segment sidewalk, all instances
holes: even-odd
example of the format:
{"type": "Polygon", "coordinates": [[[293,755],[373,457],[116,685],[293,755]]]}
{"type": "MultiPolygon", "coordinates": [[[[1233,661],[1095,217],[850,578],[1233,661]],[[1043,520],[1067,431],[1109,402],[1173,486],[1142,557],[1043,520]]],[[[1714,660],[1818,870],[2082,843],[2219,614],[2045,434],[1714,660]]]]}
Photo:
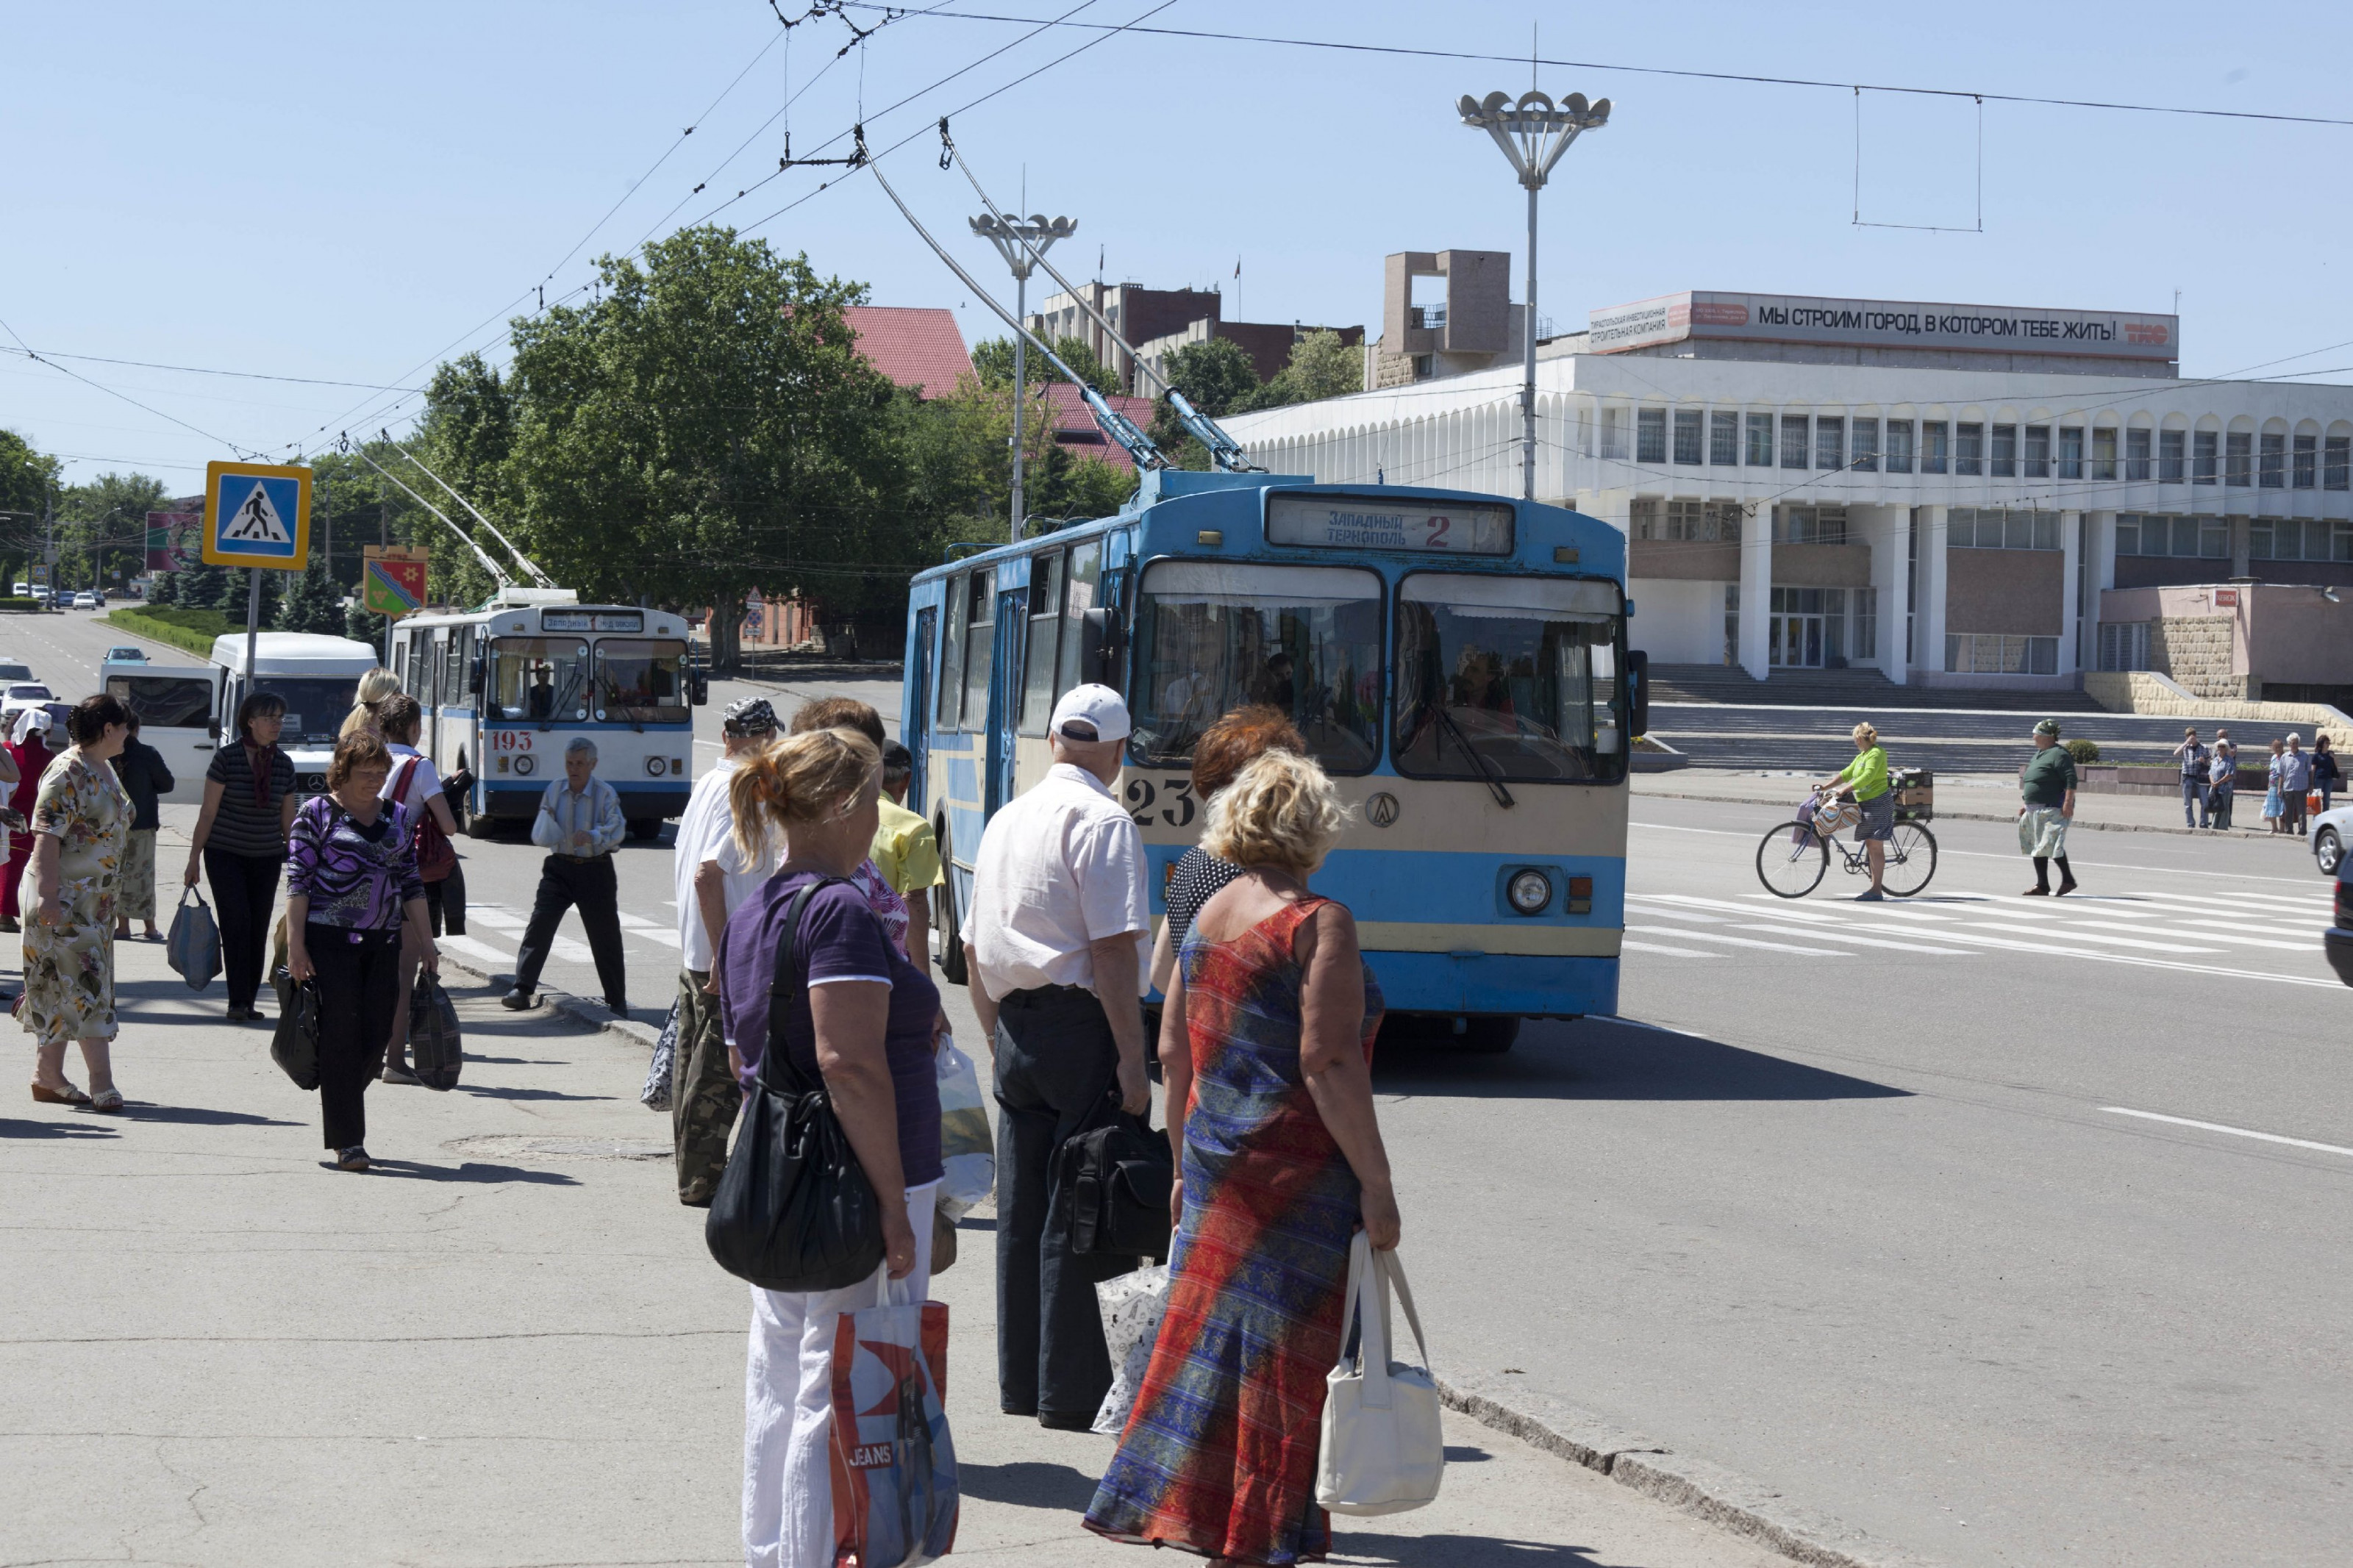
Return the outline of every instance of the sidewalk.
{"type": "MultiPolygon", "coordinates": [[[[217,992],[193,994],[165,970],[159,945],[121,948],[125,1027],[116,1056],[131,1112],[110,1119],[29,1102],[20,1086],[0,1122],[0,1169],[13,1199],[0,1298],[10,1329],[0,1336],[0,1460],[10,1475],[6,1563],[121,1559],[241,1568],[322,1562],[501,1567],[736,1563],[745,1295],[704,1253],[698,1214],[674,1203],[666,1121],[637,1104],[644,1047],[549,1013],[505,1014],[485,986],[458,989],[470,1049],[463,1084],[449,1094],[378,1085],[368,1095],[375,1173],[347,1176],[322,1165],[315,1098],[297,1092],[268,1060],[266,1028],[221,1024],[217,992]]],[[[1451,1465],[1441,1502],[1419,1512],[1341,1525],[1335,1562],[1446,1568],[1514,1561],[1658,1568],[1759,1568],[1788,1561],[1463,1416],[1449,1415],[1451,1465]]],[[[1043,1430],[994,1410],[991,1220],[967,1218],[964,1258],[936,1285],[955,1322],[949,1393],[966,1494],[957,1555],[1027,1564],[1157,1563],[1083,1533],[1076,1521],[1110,1452],[1109,1439],[1043,1430]]],[[[1479,1326],[1432,1323],[1440,1361],[1479,1326]]]]}
{"type": "MultiPolygon", "coordinates": [[[[2079,793],[2072,828],[2147,833],[2167,833],[2266,841],[2299,856],[2309,869],[2310,849],[2307,837],[2272,835],[2263,826],[2261,792],[2242,792],[2237,799],[2234,827],[2226,833],[2184,826],[2179,797],[2079,793]]],[[[1806,795],[1809,784],[1825,775],[1791,770],[1707,769],[1694,767],[1661,773],[1636,773],[1631,780],[1634,795],[1775,805],[1788,818],[1806,795]]],[[[2016,820],[2017,780],[2013,773],[1946,774],[1936,775],[1936,819],[2010,823],[2016,820]]]]}

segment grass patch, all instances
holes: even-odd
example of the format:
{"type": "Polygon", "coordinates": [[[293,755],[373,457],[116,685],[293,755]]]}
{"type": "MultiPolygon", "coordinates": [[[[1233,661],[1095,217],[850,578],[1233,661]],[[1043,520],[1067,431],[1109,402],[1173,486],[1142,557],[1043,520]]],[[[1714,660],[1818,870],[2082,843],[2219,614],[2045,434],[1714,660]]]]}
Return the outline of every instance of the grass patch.
{"type": "Polygon", "coordinates": [[[208,658],[216,637],[242,629],[242,621],[232,626],[230,616],[220,611],[157,606],[124,607],[108,611],[102,617],[110,624],[208,658]]]}

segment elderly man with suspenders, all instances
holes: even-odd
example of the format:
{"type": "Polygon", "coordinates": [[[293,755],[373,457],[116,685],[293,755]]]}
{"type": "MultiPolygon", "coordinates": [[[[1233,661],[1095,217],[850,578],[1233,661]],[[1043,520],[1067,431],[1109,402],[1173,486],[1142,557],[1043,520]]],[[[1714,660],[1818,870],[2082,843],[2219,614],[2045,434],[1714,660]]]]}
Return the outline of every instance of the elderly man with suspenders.
{"type": "Polygon", "coordinates": [[[617,877],[611,857],[626,837],[627,825],[615,790],[595,775],[597,749],[586,737],[574,737],[565,751],[565,778],[548,784],[531,829],[533,842],[550,851],[543,868],[533,912],[519,952],[514,988],[501,1000],[510,1010],[532,1007],[539,977],[565,913],[577,905],[607,1006],[618,1016],[628,1016],[626,966],[617,909],[617,877]]]}

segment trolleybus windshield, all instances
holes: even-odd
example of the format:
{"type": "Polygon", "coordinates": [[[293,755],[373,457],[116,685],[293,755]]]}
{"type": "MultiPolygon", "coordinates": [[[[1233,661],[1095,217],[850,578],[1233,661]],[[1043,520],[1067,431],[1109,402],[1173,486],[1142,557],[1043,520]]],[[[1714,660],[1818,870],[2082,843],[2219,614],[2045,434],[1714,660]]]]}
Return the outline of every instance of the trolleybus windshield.
{"type": "Polygon", "coordinates": [[[589,710],[589,679],[588,644],[575,637],[500,637],[491,643],[488,700],[490,718],[512,720],[586,721],[589,710]]]}
{"type": "Polygon", "coordinates": [[[1150,566],[1144,576],[1136,620],[1135,739],[1132,749],[1140,761],[1166,764],[1188,758],[1202,730],[1232,708],[1260,702],[1279,708],[1301,731],[1314,756],[1332,773],[1369,772],[1378,757],[1381,675],[1380,577],[1359,569],[1164,561],[1150,566]]]}
{"type": "Polygon", "coordinates": [[[1623,776],[1625,764],[1616,705],[1620,594],[1614,583],[1422,573],[1403,578],[1398,589],[1393,759],[1398,773],[1419,777],[1576,782],[1614,781],[1623,776]]]}
{"type": "Polygon", "coordinates": [[[607,637],[596,644],[595,702],[600,719],[639,722],[682,723],[690,720],[683,672],[685,649],[683,642],[607,637]]]}

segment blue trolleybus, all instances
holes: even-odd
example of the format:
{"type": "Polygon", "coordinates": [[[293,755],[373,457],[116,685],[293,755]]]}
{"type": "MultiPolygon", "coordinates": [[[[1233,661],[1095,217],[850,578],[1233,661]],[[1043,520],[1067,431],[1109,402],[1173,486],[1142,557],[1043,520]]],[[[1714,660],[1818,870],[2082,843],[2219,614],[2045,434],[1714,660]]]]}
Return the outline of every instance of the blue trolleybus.
{"type": "Polygon", "coordinates": [[[909,799],[934,821],[949,870],[939,954],[949,979],[964,980],[960,936],[983,825],[1049,766],[1046,723],[1060,692],[1092,679],[1124,691],[1136,724],[1119,790],[1149,847],[1155,921],[1166,874],[1203,826],[1187,774],[1192,746],[1204,726],[1238,704],[1269,701],[1285,710],[1355,810],[1355,820],[1313,885],[1350,906],[1392,1015],[1419,1016],[1474,1048],[1507,1047],[1522,1019],[1615,1013],[1621,945],[1630,743],[1644,729],[1641,655],[1628,652],[1624,540],[1606,523],[1557,507],[1431,489],[1322,486],[1302,477],[1155,469],[1120,514],[947,562],[912,584],[902,729],[917,770],[909,799]]]}

